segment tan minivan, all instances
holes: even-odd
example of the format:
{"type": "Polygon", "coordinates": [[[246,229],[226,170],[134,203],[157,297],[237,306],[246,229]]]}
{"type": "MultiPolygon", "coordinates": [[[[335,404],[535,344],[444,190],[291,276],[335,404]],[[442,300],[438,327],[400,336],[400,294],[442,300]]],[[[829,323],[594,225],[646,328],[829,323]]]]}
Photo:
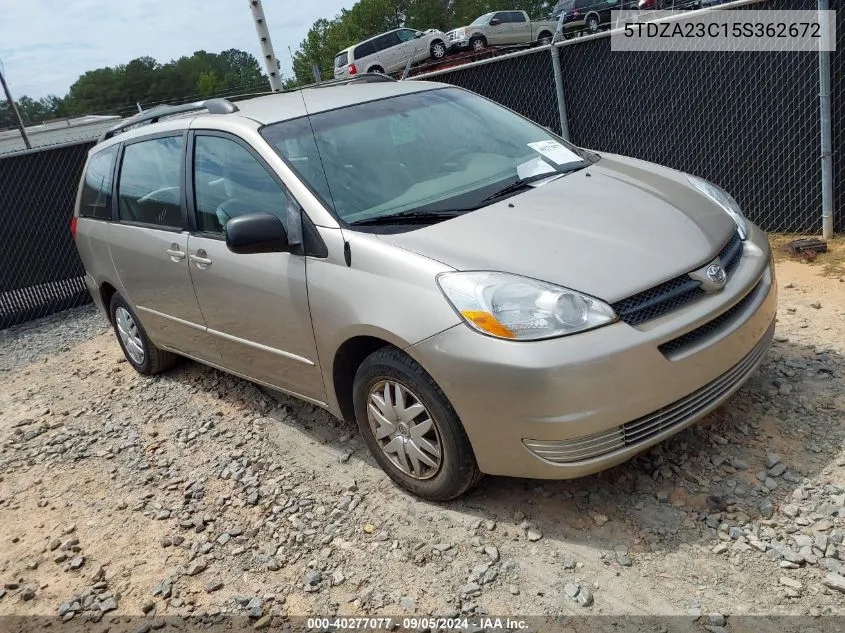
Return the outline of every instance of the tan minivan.
{"type": "Polygon", "coordinates": [[[443,500],[463,494],[485,474],[541,478],[573,478],[608,468],[671,436],[714,409],[740,387],[759,364],[773,337],[777,293],[766,234],[744,218],[732,196],[705,180],[647,162],[576,148],[537,124],[473,93],[446,84],[359,78],[232,103],[222,100],[146,112],[110,131],[89,153],[72,224],[91,295],[112,323],[128,361],[143,375],[164,371],[181,355],[299,397],[357,424],[373,456],[395,482],[423,498],[443,500]]]}

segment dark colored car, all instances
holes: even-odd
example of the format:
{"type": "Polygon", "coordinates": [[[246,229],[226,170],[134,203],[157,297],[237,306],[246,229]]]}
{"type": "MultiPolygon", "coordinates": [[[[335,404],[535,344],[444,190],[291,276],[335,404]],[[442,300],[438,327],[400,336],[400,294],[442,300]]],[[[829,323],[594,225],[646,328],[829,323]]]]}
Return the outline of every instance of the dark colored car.
{"type": "Polygon", "coordinates": [[[558,29],[564,36],[577,32],[585,31],[589,33],[596,33],[603,27],[608,26],[611,21],[611,12],[632,9],[636,9],[636,0],[559,0],[552,10],[549,19],[559,21],[558,29]]]}

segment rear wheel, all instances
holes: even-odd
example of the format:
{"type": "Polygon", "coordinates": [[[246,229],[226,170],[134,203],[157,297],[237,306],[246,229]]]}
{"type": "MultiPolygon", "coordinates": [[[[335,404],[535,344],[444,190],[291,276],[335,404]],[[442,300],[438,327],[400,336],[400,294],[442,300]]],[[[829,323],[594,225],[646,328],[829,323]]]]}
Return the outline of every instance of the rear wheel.
{"type": "Polygon", "coordinates": [[[116,293],[111,297],[110,310],[111,320],[120,345],[128,362],[132,365],[135,370],[144,375],[151,375],[159,373],[168,369],[174,365],[178,358],[175,354],[158,348],[150,341],[136,314],[120,294],[116,293]]]}
{"type": "Polygon", "coordinates": [[[482,36],[475,36],[470,39],[469,45],[471,50],[478,51],[484,49],[487,45],[487,40],[482,36]]]}
{"type": "Polygon", "coordinates": [[[384,69],[380,66],[372,66],[367,72],[374,73],[384,74],[384,69]]]}
{"type": "Polygon", "coordinates": [[[590,14],[586,20],[586,28],[589,33],[593,34],[599,31],[600,24],[599,17],[594,14],[590,14]]]}
{"type": "Polygon", "coordinates": [[[545,31],[540,33],[538,37],[537,44],[541,46],[547,45],[551,43],[553,37],[551,33],[545,31]]]}
{"type": "Polygon", "coordinates": [[[457,415],[443,392],[430,375],[403,351],[387,346],[371,354],[358,369],[353,386],[353,400],[359,429],[371,453],[382,468],[397,484],[419,497],[436,501],[445,501],[461,495],[479,482],[481,478],[469,440],[457,415]]]}
{"type": "Polygon", "coordinates": [[[447,49],[445,43],[439,40],[436,40],[431,43],[430,50],[430,55],[432,59],[439,60],[445,58],[447,53],[447,49]]]}

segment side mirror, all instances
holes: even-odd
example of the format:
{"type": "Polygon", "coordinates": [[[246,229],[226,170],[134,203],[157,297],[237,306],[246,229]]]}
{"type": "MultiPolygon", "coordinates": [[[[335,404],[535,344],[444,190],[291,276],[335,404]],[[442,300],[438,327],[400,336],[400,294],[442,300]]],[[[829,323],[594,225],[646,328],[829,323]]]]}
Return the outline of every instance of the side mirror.
{"type": "Polygon", "coordinates": [[[501,20],[498,18],[492,18],[489,23],[491,26],[495,26],[501,24],[501,20]]]}
{"type": "Polygon", "coordinates": [[[421,31],[416,31],[414,37],[417,38],[423,37],[424,33],[421,31]]]}
{"type": "Polygon", "coordinates": [[[291,246],[288,239],[288,234],[279,218],[271,214],[262,212],[257,212],[234,217],[226,223],[226,244],[230,251],[240,254],[246,254],[280,252],[291,252],[291,246]]]}

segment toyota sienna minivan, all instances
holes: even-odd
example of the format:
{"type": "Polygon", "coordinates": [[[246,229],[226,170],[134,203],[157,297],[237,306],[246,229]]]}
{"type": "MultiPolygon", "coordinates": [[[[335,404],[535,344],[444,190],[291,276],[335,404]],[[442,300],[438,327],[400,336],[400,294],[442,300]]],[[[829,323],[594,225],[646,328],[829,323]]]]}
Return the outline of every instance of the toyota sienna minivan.
{"type": "Polygon", "coordinates": [[[91,295],[110,320],[128,362],[141,374],[154,374],[187,357],[303,399],[357,424],[373,457],[396,483],[424,499],[445,500],[463,494],[485,474],[551,479],[580,477],[615,465],[689,426],[723,402],[756,370],[773,337],[777,289],[766,235],[746,219],[730,194],[701,178],[639,160],[578,148],[518,114],[464,89],[432,82],[392,81],[364,76],[234,103],[219,100],[147,111],[109,131],[90,152],[80,187],[72,227],[91,295]]]}

